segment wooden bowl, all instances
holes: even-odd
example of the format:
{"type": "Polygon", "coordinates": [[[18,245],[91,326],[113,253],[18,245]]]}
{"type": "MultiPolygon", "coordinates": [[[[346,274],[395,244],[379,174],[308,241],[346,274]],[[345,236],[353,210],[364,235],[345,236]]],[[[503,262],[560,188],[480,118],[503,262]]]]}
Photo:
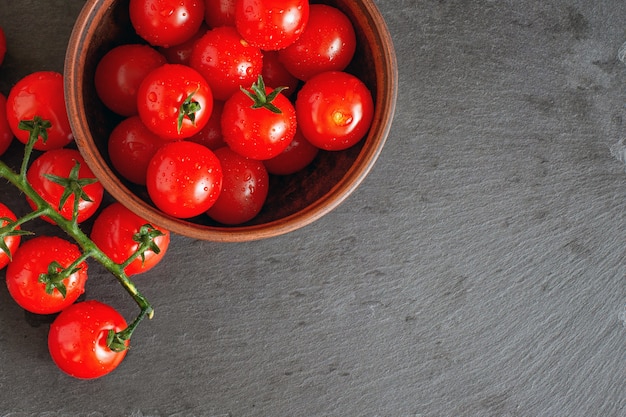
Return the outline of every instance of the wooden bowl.
{"type": "Polygon", "coordinates": [[[124,180],[113,170],[107,151],[108,136],[121,118],[108,110],[98,98],[94,84],[95,66],[107,51],[120,44],[141,42],[131,27],[128,12],[129,0],[87,0],[77,20],[69,40],[65,64],[65,88],[68,113],[77,145],[89,166],[108,192],[117,200],[142,217],[175,233],[196,239],[227,242],[247,241],[277,236],[305,226],[331,211],[346,199],[359,185],[371,169],[383,147],[389,132],[393,117],[397,93],[397,65],[393,44],[386,25],[373,0],[324,0],[323,2],[341,9],[351,20],[357,33],[357,52],[347,71],[359,76],[372,91],[375,105],[374,119],[367,137],[354,147],[340,152],[321,152],[311,166],[296,174],[284,177],[271,176],[270,191],[264,208],[255,219],[243,225],[225,226],[214,222],[206,215],[190,219],[179,219],[164,214],[151,203],[145,188],[124,180]]]}

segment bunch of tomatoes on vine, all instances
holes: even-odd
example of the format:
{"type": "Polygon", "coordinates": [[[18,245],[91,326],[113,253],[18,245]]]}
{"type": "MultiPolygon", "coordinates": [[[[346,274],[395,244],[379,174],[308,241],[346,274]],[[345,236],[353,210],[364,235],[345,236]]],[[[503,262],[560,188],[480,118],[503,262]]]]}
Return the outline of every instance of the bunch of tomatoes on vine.
{"type": "MultiPolygon", "coordinates": [[[[120,119],[108,139],[108,152],[113,167],[125,180],[145,187],[156,208],[174,217],[187,218],[205,215],[222,224],[233,225],[248,222],[260,212],[268,193],[270,175],[290,175],[310,165],[320,151],[331,152],[345,150],[363,139],[371,125],[374,107],[371,93],[361,80],[346,70],[355,53],[357,38],[350,19],[337,7],[300,0],[130,0],[128,12],[137,41],[115,46],[102,57],[96,68],[94,82],[99,100],[120,119]]],[[[55,365],[76,378],[98,378],[114,370],[124,358],[136,326],[154,310],[135,286],[130,277],[148,271],[163,259],[170,241],[170,232],[149,223],[117,202],[101,208],[104,191],[75,146],[64,101],[63,74],[42,70],[21,78],[5,96],[0,93],[0,156],[15,138],[25,145],[22,166],[13,169],[0,160],[0,174],[23,193],[32,211],[18,218],[6,205],[0,203],[0,268],[5,268],[7,289],[18,305],[34,314],[56,314],[49,328],[48,347],[55,365]],[[114,308],[95,300],[77,301],[85,290],[89,259],[94,259],[112,273],[137,303],[141,311],[130,324],[114,308]],[[32,236],[25,225],[37,219],[56,225],[68,235],[68,239],[55,236],[32,236]],[[89,234],[83,231],[80,224],[96,215],[89,234]]],[[[7,47],[0,29],[0,65],[7,47]]]]}

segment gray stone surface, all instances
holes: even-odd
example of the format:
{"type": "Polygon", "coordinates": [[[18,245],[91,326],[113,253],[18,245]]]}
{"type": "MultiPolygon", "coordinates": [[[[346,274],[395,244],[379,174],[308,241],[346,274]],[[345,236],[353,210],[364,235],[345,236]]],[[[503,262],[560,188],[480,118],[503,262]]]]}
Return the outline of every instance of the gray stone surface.
{"type": "MultiPolygon", "coordinates": [[[[626,175],[623,164],[611,155],[610,147],[624,136],[626,67],[616,57],[625,36],[626,9],[621,1],[376,0],[396,43],[400,77],[400,92],[394,125],[380,160],[357,192],[335,211],[300,231],[265,241],[226,245],[175,237],[165,263],[136,281],[156,307],[155,319],[139,327],[127,358],[114,373],[97,381],[76,381],[60,373],[49,359],[46,347],[47,324],[31,327],[20,310],[0,287],[0,416],[352,416],[626,416],[626,331],[623,313],[626,300],[626,175]]],[[[0,25],[6,28],[11,50],[0,72],[0,89],[5,93],[18,76],[37,69],[61,69],[65,44],[82,1],[0,1],[0,25]]],[[[108,274],[93,267],[87,295],[109,302],[129,315],[136,313],[132,303],[108,274]]],[[[22,201],[1,183],[0,196],[16,206],[22,201]]]]}

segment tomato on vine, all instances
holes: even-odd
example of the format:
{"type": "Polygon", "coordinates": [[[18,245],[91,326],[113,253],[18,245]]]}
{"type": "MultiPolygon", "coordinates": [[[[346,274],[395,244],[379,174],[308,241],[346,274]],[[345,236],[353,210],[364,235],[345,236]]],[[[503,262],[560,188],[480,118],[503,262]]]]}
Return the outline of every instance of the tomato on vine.
{"type": "Polygon", "coordinates": [[[166,139],[174,140],[187,138],[194,135],[205,126],[211,115],[213,103],[213,95],[208,83],[200,73],[188,66],[179,64],[165,64],[150,72],[141,83],[137,94],[139,116],[148,129],[154,133],[166,139]]]}
{"type": "MultiPolygon", "coordinates": [[[[0,240],[0,269],[2,269],[8,265],[19,246],[21,241],[21,236],[26,233],[20,231],[18,226],[18,228],[6,234],[4,239],[0,240]]],[[[17,220],[15,213],[5,205],[0,202],[0,229],[9,226],[17,220]]]]}
{"type": "Polygon", "coordinates": [[[291,142],[295,134],[297,125],[295,109],[289,100],[281,92],[281,87],[274,89],[265,86],[263,79],[260,75],[257,80],[249,90],[242,88],[226,101],[222,115],[221,123],[224,140],[230,148],[241,155],[252,159],[263,160],[273,158],[282,152],[291,142]]]}
{"type": "MultiPolygon", "coordinates": [[[[70,220],[74,218],[79,223],[91,217],[99,207],[103,199],[104,191],[102,184],[96,180],[94,175],[79,152],[75,149],[63,148],[45,152],[35,159],[29,168],[26,175],[29,182],[35,191],[66,219],[70,220]]],[[[34,210],[36,204],[30,199],[26,199],[34,210]]],[[[48,216],[41,217],[52,224],[52,221],[48,216]]]]}
{"type": "Polygon", "coordinates": [[[139,216],[118,202],[114,202],[102,210],[93,223],[90,238],[100,249],[116,263],[120,264],[127,263],[124,269],[125,273],[130,276],[145,272],[151,269],[161,261],[167,251],[170,240],[170,233],[165,229],[150,225],[148,221],[139,216]],[[140,254],[129,262],[130,258],[141,250],[140,254]]]}
{"type": "Polygon", "coordinates": [[[6,270],[6,283],[10,294],[17,304],[26,310],[36,314],[50,314],[57,313],[75,302],[84,291],[85,283],[87,279],[87,262],[75,263],[80,260],[82,253],[77,245],[59,237],[47,236],[37,236],[22,243],[14,255],[6,270]]]}
{"type": "Polygon", "coordinates": [[[131,23],[138,35],[154,46],[167,47],[180,44],[191,38],[198,30],[204,20],[205,13],[203,1],[195,0],[130,0],[129,7],[129,12],[131,23]]]}
{"type": "Polygon", "coordinates": [[[12,142],[13,138],[13,133],[11,129],[7,118],[6,105],[6,97],[0,92],[0,155],[4,154],[9,147],[12,142]]]}
{"type": "Polygon", "coordinates": [[[65,104],[63,78],[60,73],[52,71],[38,71],[25,76],[12,87],[7,98],[7,119],[15,137],[21,142],[25,144],[29,141],[30,132],[23,129],[23,123],[27,121],[31,123],[38,123],[45,125],[45,129],[41,129],[39,139],[34,145],[34,149],[42,151],[64,147],[74,140],[70,125],[65,104]]]}
{"type": "Polygon", "coordinates": [[[117,368],[126,355],[129,341],[115,341],[115,335],[127,329],[127,323],[123,316],[111,306],[95,300],[89,300],[74,304],[63,310],[52,323],[48,335],[48,349],[53,362],[64,372],[73,377],[81,379],[92,379],[102,377],[117,368]]]}
{"type": "Polygon", "coordinates": [[[280,50],[290,45],[299,38],[307,24],[309,16],[309,0],[236,0],[235,15],[235,22],[237,30],[247,42],[264,50],[280,50]]]}

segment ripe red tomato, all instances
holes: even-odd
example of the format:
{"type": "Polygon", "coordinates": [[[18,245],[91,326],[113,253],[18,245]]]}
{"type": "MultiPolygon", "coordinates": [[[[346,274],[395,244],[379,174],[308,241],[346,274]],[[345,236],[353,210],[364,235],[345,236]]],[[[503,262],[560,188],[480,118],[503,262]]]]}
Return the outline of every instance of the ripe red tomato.
{"type": "Polygon", "coordinates": [[[124,44],[116,47],[107,52],[97,64],[94,81],[98,96],[109,109],[122,116],[129,116],[137,114],[137,92],[142,81],[148,73],[166,63],[166,58],[150,46],[141,44],[124,44]]]}
{"type": "Polygon", "coordinates": [[[236,0],[235,17],[236,28],[245,40],[263,50],[277,50],[282,49],[290,45],[299,38],[307,24],[309,16],[309,0],[236,0]]]}
{"type": "Polygon", "coordinates": [[[5,33],[4,32],[2,28],[0,26],[0,66],[3,62],[3,60],[7,50],[5,33]]]}
{"type": "Polygon", "coordinates": [[[203,23],[198,31],[188,40],[180,44],[172,46],[166,48],[162,47],[158,48],[159,52],[164,56],[169,63],[176,64],[189,65],[190,55],[197,40],[204,35],[209,28],[203,23]]]}
{"type": "Polygon", "coordinates": [[[26,310],[36,314],[52,314],[60,311],[75,302],[84,291],[88,267],[86,262],[80,263],[77,270],[64,279],[58,274],[63,268],[67,268],[80,257],[81,253],[77,245],[61,238],[40,235],[24,242],[15,253],[6,270],[6,282],[9,292],[16,303],[26,310]],[[41,274],[48,274],[45,283],[41,278],[41,274]]]}
{"type": "MultiPolygon", "coordinates": [[[[9,234],[3,239],[3,243],[0,241],[0,269],[2,269],[8,265],[19,246],[21,239],[19,232],[14,234],[9,234]]],[[[3,227],[12,222],[16,222],[16,215],[5,205],[0,202],[0,227],[3,227]]]]}
{"type": "Polygon", "coordinates": [[[108,146],[108,150],[112,165],[122,177],[133,183],[141,185],[145,185],[146,181],[146,174],[149,161],[156,152],[158,148],[169,142],[152,132],[146,127],[138,116],[131,116],[121,122],[114,128],[109,137],[108,146]]]}
{"type": "Polygon", "coordinates": [[[114,202],[103,210],[94,221],[90,236],[92,241],[110,258],[119,265],[123,263],[138,251],[143,237],[153,230],[161,232],[160,236],[155,237],[153,241],[158,250],[149,249],[145,251],[141,257],[137,258],[125,267],[124,271],[129,276],[145,272],[151,269],[161,261],[167,251],[170,240],[170,233],[165,229],[155,226],[145,229],[141,229],[150,223],[118,202],[114,202]]]}
{"type": "Polygon", "coordinates": [[[354,145],[365,136],[372,122],[374,107],[372,96],[366,85],[355,76],[345,72],[329,71],[317,75],[308,80],[299,91],[296,101],[296,110],[299,126],[305,138],[314,145],[323,149],[333,151],[346,149],[354,145]]]}
{"type": "Polygon", "coordinates": [[[0,155],[4,154],[10,145],[13,139],[13,133],[10,127],[9,123],[7,119],[6,104],[6,97],[0,92],[0,155]]]}
{"type": "Polygon", "coordinates": [[[319,152],[319,148],[313,145],[305,139],[300,130],[301,129],[297,129],[296,134],[287,148],[280,154],[273,158],[263,161],[268,172],[275,175],[290,175],[303,169],[313,161],[319,152]]]}
{"type": "Polygon", "coordinates": [[[214,101],[213,111],[209,120],[203,129],[193,136],[188,139],[189,140],[203,145],[212,150],[215,150],[226,145],[223,139],[221,127],[221,117],[223,110],[224,102],[220,101],[214,101]]]}
{"type": "Polygon", "coordinates": [[[28,142],[29,132],[19,128],[20,121],[31,121],[37,116],[50,122],[51,126],[47,131],[47,139],[44,144],[41,135],[33,148],[39,150],[47,150],[61,148],[73,141],[73,135],[70,126],[65,103],[63,81],[63,77],[60,73],[51,71],[40,71],[29,74],[18,81],[11,89],[7,98],[7,119],[15,137],[24,144],[28,142]]]}
{"type": "Polygon", "coordinates": [[[188,66],[177,64],[165,64],[150,72],[143,80],[138,91],[138,109],[140,118],[149,130],[166,139],[183,139],[192,136],[202,129],[208,121],[212,112],[213,100],[212,91],[207,82],[200,73],[188,66]]]}
{"type": "Polygon", "coordinates": [[[241,90],[237,92],[225,103],[222,115],[221,123],[224,140],[230,148],[241,155],[252,159],[263,160],[273,158],[279,154],[287,147],[294,137],[297,125],[295,109],[289,100],[276,89],[266,88],[261,76],[250,90],[241,90]]]}
{"type": "MultiPolygon", "coordinates": [[[[64,372],[73,377],[81,379],[92,379],[104,376],[114,370],[122,361],[127,353],[126,349],[118,351],[112,350],[107,343],[110,331],[119,332],[127,328],[127,323],[122,315],[110,306],[95,300],[89,300],[74,304],[62,311],[51,324],[48,336],[48,349],[54,363],[64,372]]],[[[128,341],[124,344],[128,347],[128,341]]]]}
{"type": "Polygon", "coordinates": [[[186,141],[175,141],[162,146],[150,161],[147,172],[147,180],[146,185],[149,196],[157,207],[162,211],[174,217],[183,218],[188,218],[204,214],[216,201],[220,193],[222,185],[222,171],[219,161],[213,152],[204,146],[194,142],[186,141]]]}
{"type": "Polygon", "coordinates": [[[223,147],[214,151],[222,166],[223,176],[222,190],[216,202],[207,212],[208,216],[221,223],[231,225],[241,224],[254,218],[261,210],[268,194],[269,182],[269,177],[263,162],[246,158],[227,147],[223,147]]]}
{"type": "Polygon", "coordinates": [[[197,0],[130,0],[129,8],[130,20],[137,34],[153,46],[167,47],[183,43],[192,37],[200,27],[205,17],[204,2],[197,0]]]}
{"type": "Polygon", "coordinates": [[[263,63],[262,76],[266,86],[274,88],[283,87],[287,87],[281,92],[287,97],[291,97],[295,92],[299,84],[299,80],[295,77],[287,70],[279,59],[278,51],[265,51],[263,54],[263,63]]]}
{"type": "Polygon", "coordinates": [[[214,28],[222,26],[235,26],[235,0],[205,0],[205,21],[210,28],[214,28]]]}
{"type": "MultiPolygon", "coordinates": [[[[75,198],[73,194],[69,195],[59,210],[60,202],[64,197],[65,187],[49,177],[51,175],[62,179],[85,184],[82,188],[84,193],[78,204],[77,222],[83,222],[94,214],[102,202],[104,191],[102,184],[95,180],[95,176],[77,150],[64,148],[47,151],[34,160],[27,172],[27,178],[34,190],[66,219],[73,219],[75,198]],[[76,171],[77,164],[81,167],[76,171]]],[[[51,219],[44,215],[43,220],[53,223],[51,219]]],[[[34,203],[28,198],[29,204],[35,209],[34,203]]]]}
{"type": "Polygon", "coordinates": [[[312,4],[307,25],[301,36],[292,44],[279,52],[279,58],[289,72],[301,80],[307,80],[317,73],[332,70],[340,71],[344,70],[353,58],[356,48],[356,37],[354,28],[348,17],[341,11],[334,7],[322,4],[312,4]]]}
{"type": "Polygon", "coordinates": [[[200,72],[209,83],[215,99],[225,101],[242,86],[251,85],[261,73],[263,65],[263,56],[260,49],[249,44],[245,41],[234,27],[222,26],[207,31],[197,42],[192,51],[189,64],[193,68],[200,72]]]}

